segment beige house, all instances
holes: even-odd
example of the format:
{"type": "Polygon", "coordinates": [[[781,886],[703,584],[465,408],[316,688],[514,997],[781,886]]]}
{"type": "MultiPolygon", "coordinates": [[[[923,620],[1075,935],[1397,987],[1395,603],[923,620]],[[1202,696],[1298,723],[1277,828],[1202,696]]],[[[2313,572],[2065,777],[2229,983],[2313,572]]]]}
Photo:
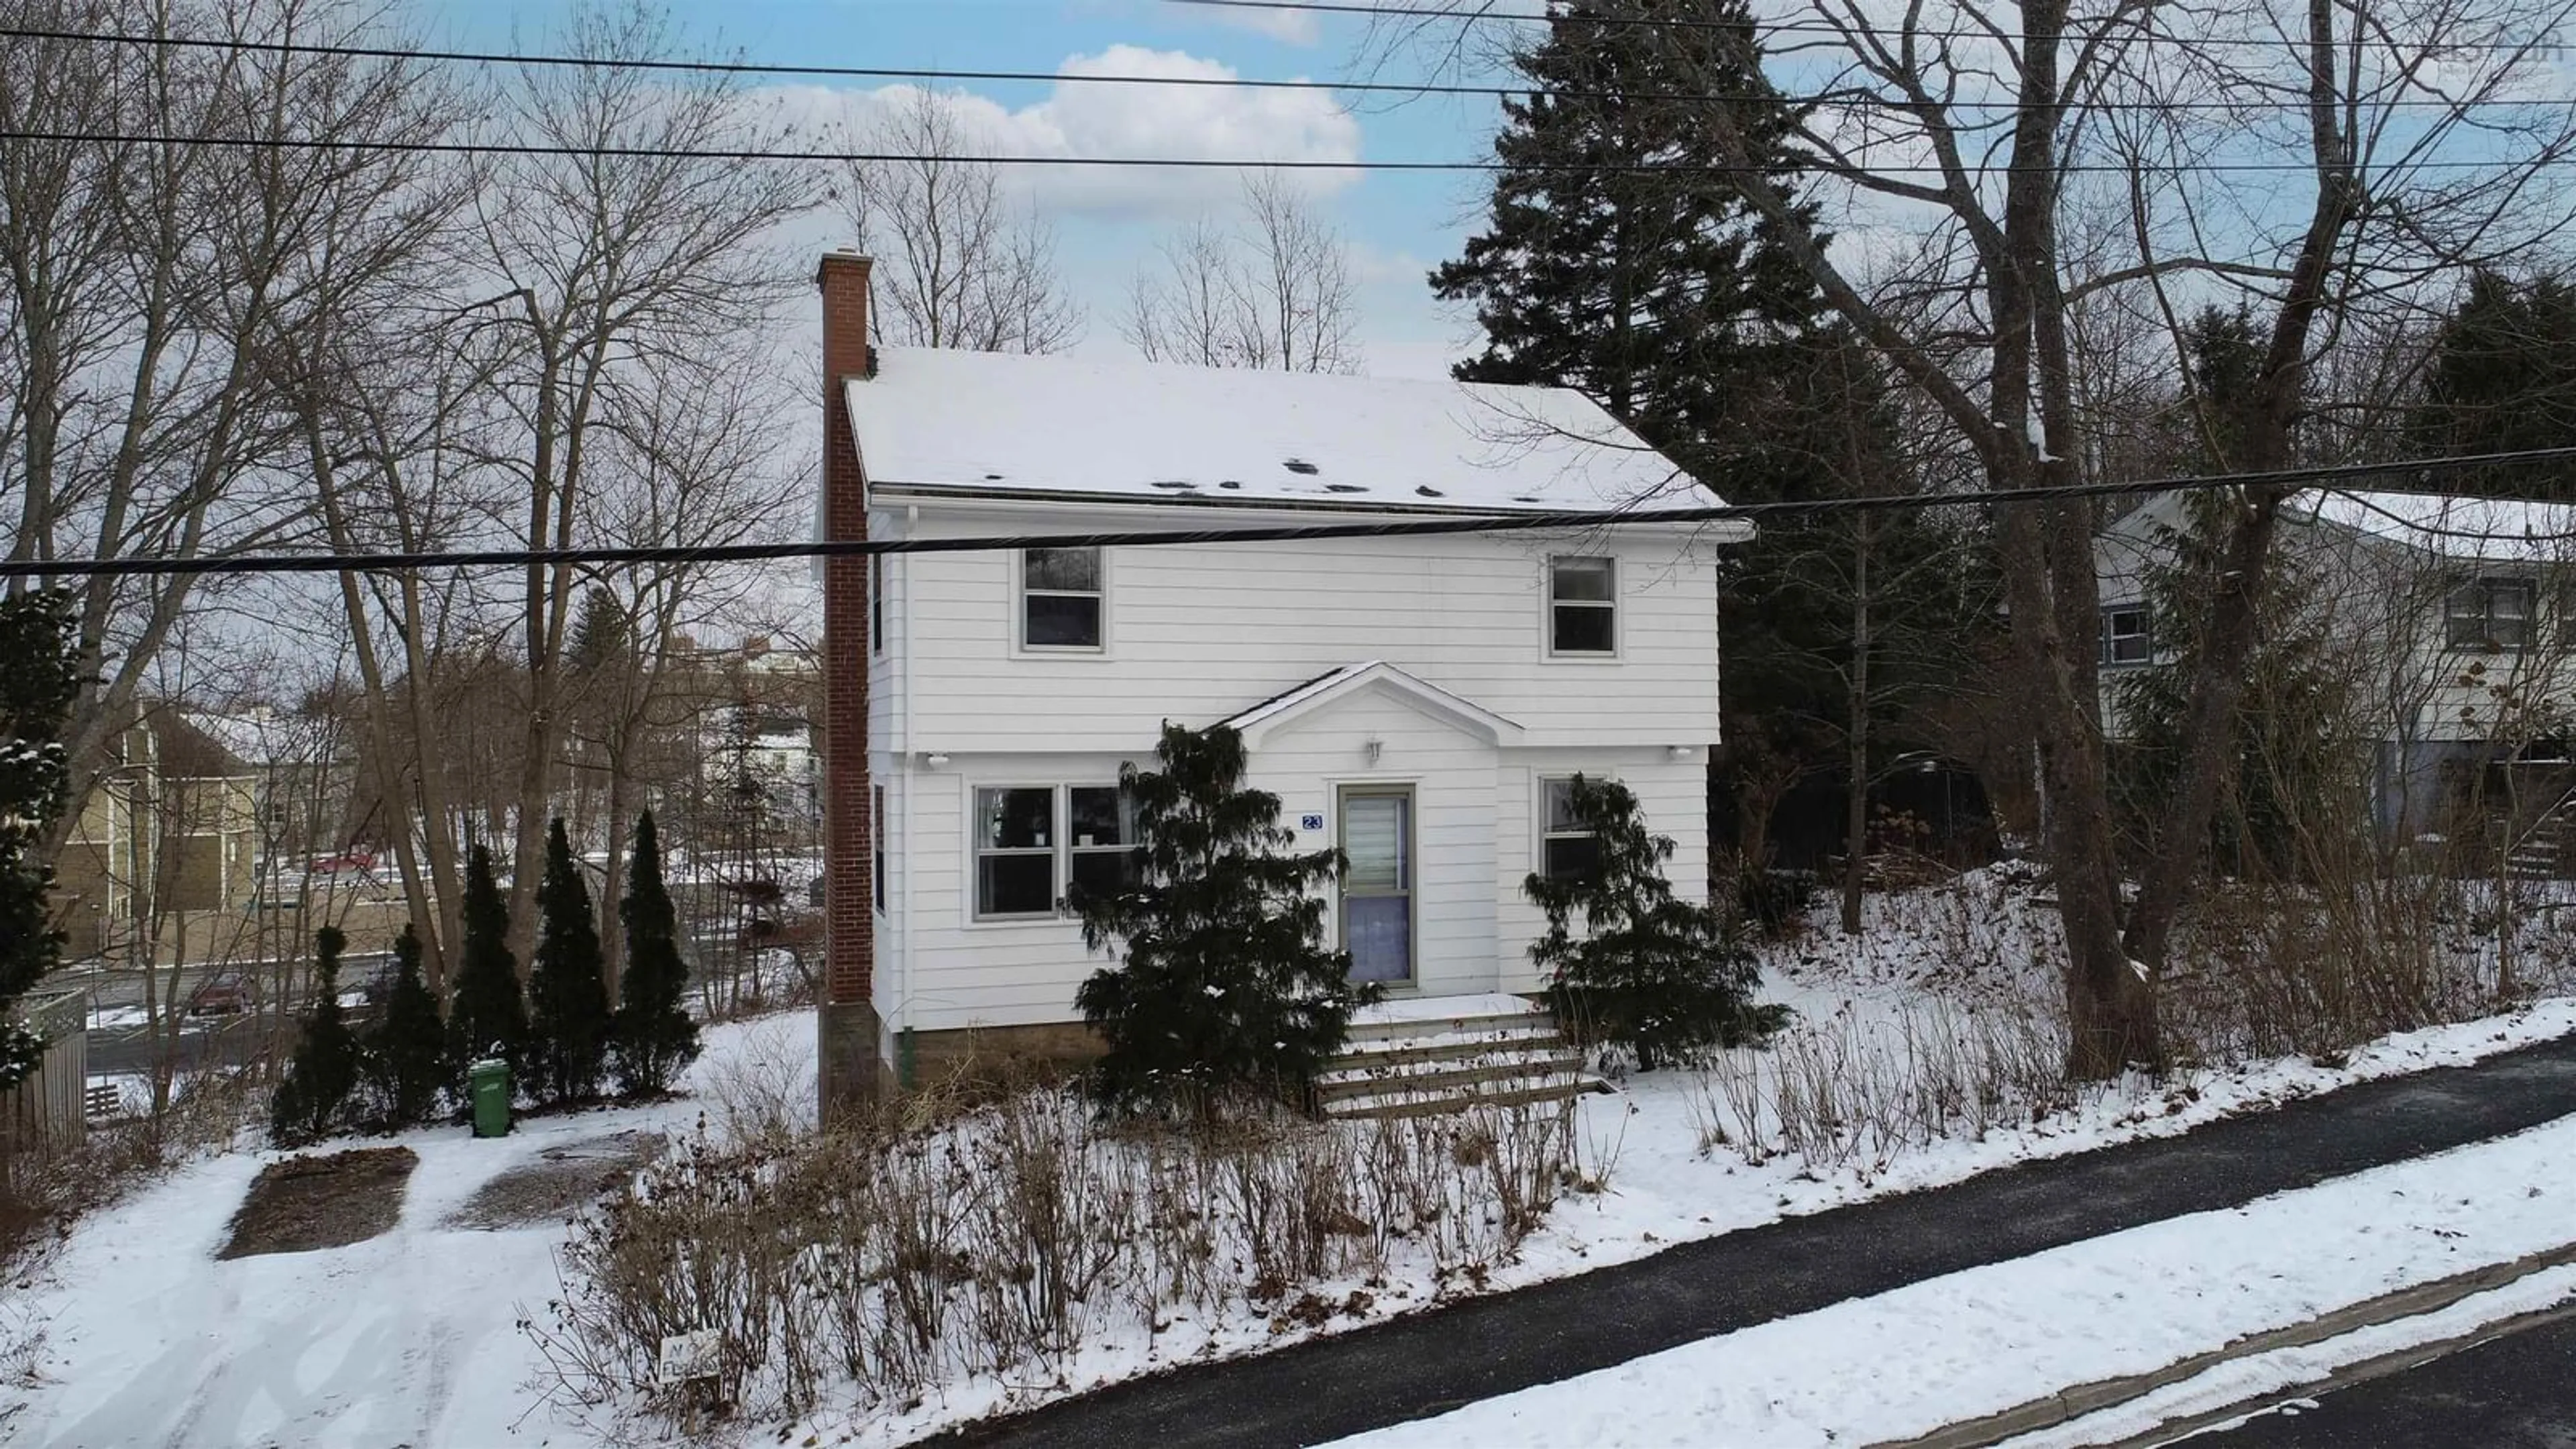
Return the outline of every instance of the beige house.
{"type": "Polygon", "coordinates": [[[57,923],[67,934],[66,954],[74,959],[118,951],[145,933],[144,925],[163,913],[239,910],[249,901],[259,866],[258,776],[206,734],[165,715],[123,732],[113,748],[113,758],[86,803],[58,865],[54,899],[57,923]]]}

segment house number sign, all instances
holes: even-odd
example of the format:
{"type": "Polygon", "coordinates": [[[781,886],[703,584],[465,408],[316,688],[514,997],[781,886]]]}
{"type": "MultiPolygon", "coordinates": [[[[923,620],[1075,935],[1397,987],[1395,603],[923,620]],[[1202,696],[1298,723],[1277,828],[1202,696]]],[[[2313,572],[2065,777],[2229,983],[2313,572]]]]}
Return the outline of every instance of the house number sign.
{"type": "Polygon", "coordinates": [[[1325,818],[1321,813],[1307,813],[1300,816],[1299,829],[1306,831],[1320,831],[1324,828],[1325,818]]]}

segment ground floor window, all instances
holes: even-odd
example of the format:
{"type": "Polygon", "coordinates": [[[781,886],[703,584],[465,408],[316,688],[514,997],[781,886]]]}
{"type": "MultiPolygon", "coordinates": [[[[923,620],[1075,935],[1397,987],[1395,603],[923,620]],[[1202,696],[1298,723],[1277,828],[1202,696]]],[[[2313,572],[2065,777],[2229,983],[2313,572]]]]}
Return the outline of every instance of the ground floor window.
{"type": "Polygon", "coordinates": [[[1600,851],[1598,836],[1576,820],[1571,801],[1572,777],[1541,780],[1541,806],[1540,873],[1550,881],[1579,880],[1598,868],[1600,851]]]}
{"type": "Polygon", "coordinates": [[[1052,916],[1069,882],[1079,881],[1090,891],[1114,891],[1138,878],[1133,801],[1115,785],[988,786],[975,790],[975,917],[982,920],[1052,916]]]}

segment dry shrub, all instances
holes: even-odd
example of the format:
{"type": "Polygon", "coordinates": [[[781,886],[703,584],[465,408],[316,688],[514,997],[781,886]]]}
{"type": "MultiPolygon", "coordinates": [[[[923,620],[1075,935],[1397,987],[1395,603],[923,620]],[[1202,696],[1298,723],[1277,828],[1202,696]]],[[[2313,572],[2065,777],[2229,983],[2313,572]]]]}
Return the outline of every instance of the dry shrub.
{"type": "Polygon", "coordinates": [[[1938,1000],[1905,1010],[1889,1023],[1868,1023],[1847,1011],[1784,1029],[1764,1052],[1733,1052],[1710,1060],[1699,1073],[1690,1101],[1702,1153],[1729,1146],[1754,1166],[1782,1153],[1798,1156],[1812,1169],[1856,1165],[1865,1172],[1881,1172],[1900,1154],[1955,1136],[1978,1141],[1992,1131],[2021,1127],[2068,1109],[2079,1100],[2079,1087],[2065,1074],[2066,1036],[2062,1023],[2035,1011],[1996,1008],[1967,1013],[1938,1000]]]}
{"type": "Polygon", "coordinates": [[[703,1134],[580,1221],[562,1257],[563,1295],[537,1336],[558,1396],[591,1409],[796,1416],[845,1383],[865,1406],[902,1407],[953,1383],[1057,1376],[1074,1353],[1106,1332],[1150,1337],[1183,1313],[1207,1324],[1267,1322],[1275,1333],[1365,1308],[1371,1296],[1347,1285],[1381,1279],[1399,1257],[1475,1281],[1513,1254],[1579,1172],[1570,1104],[1480,1108],[1452,1116],[1320,1124],[1273,1115],[1191,1132],[1104,1123],[1070,1089],[1032,1088],[925,1127],[892,1112],[821,1135],[722,1140],[703,1134]],[[708,1329],[722,1340],[710,1379],[674,1390],[654,1383],[655,1362],[664,1339],[708,1329]]]}

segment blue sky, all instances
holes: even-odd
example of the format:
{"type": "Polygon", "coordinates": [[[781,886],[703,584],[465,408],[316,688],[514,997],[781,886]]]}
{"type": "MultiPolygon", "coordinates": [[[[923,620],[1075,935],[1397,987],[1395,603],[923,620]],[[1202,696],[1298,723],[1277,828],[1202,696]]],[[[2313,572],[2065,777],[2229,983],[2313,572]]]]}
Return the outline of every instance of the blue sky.
{"type": "MultiPolygon", "coordinates": [[[[667,0],[673,17],[697,40],[715,39],[759,62],[1058,72],[1071,63],[1102,70],[1226,68],[1241,76],[1332,79],[1349,77],[1364,27],[1359,17],[1213,9],[1139,0],[667,0]]],[[[1497,113],[1490,99],[1433,98],[1389,106],[1385,98],[1159,87],[1022,83],[965,87],[992,105],[1013,139],[1063,136],[1063,149],[1099,153],[1146,150],[1160,141],[1204,154],[1239,154],[1247,144],[1317,158],[1483,158],[1497,113]]],[[[1343,173],[1317,182],[1319,202],[1353,246],[1366,370],[1389,374],[1437,374],[1466,350],[1473,323],[1431,298],[1423,273],[1455,252],[1481,213],[1486,179],[1471,173],[1343,173]]],[[[1030,202],[1056,229],[1066,281],[1091,313],[1085,346],[1114,347],[1129,281],[1170,230],[1200,214],[1224,215],[1236,182],[1224,173],[1085,172],[1056,168],[1030,202]]],[[[445,0],[419,12],[431,44],[500,48],[516,42],[539,50],[568,0],[445,0]]],[[[869,82],[823,82],[860,93],[869,82]]]]}

